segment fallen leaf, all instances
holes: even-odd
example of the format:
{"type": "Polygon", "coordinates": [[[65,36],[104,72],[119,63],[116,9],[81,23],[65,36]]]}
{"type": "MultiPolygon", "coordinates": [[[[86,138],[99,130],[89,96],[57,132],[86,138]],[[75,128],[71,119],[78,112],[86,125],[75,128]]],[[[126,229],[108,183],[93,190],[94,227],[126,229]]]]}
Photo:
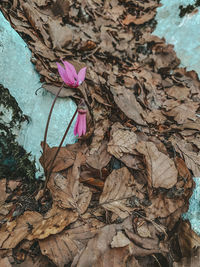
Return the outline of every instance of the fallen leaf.
{"type": "MultiPolygon", "coordinates": [[[[61,148],[54,162],[52,172],[58,172],[68,168],[73,165],[75,158],[75,153],[72,153],[74,152],[67,149],[69,148],[65,147],[61,147],[61,148]]],[[[39,158],[40,162],[44,169],[46,169],[48,172],[50,169],[51,163],[53,159],[58,148],[56,147],[50,148],[46,143],[45,157],[44,154],[39,158]]],[[[43,146],[43,141],[41,144],[42,148],[43,146]]]]}
{"type": "Polygon", "coordinates": [[[67,47],[67,45],[71,42],[73,37],[73,33],[69,26],[65,25],[66,26],[61,26],[59,21],[51,19],[48,20],[49,34],[53,44],[53,49],[62,50],[62,49],[67,47]]]}
{"type": "Polygon", "coordinates": [[[112,173],[108,176],[104,185],[104,188],[99,200],[99,203],[107,210],[109,210],[113,212],[123,219],[129,216],[131,212],[135,209],[136,205],[132,204],[132,206],[129,201],[133,198],[135,197],[141,199],[143,199],[144,195],[140,192],[142,189],[142,185],[139,185],[126,167],[117,170],[113,170],[112,173]]]}
{"type": "Polygon", "coordinates": [[[88,164],[92,167],[96,169],[100,170],[108,164],[111,158],[111,156],[107,151],[107,143],[104,141],[103,140],[102,144],[98,150],[99,151],[94,151],[94,149],[91,153],[89,149],[88,152],[86,156],[86,160],[87,164],[88,164]]]}
{"type": "Polygon", "coordinates": [[[49,235],[58,233],[64,229],[68,225],[76,220],[78,216],[78,214],[69,210],[64,210],[59,208],[54,205],[52,209],[43,217],[42,215],[37,212],[28,211],[24,212],[24,214],[20,216],[15,220],[10,222],[6,222],[0,229],[0,247],[8,249],[16,247],[16,245],[24,239],[32,240],[35,239],[42,239],[48,237],[49,235]]]}
{"type": "Polygon", "coordinates": [[[148,183],[150,187],[156,187],[154,188],[162,187],[168,189],[172,187],[176,184],[178,172],[172,159],[171,159],[166,155],[158,150],[155,144],[151,142],[139,142],[136,148],[139,152],[145,156],[148,178],[148,183]]]}
{"type": "Polygon", "coordinates": [[[134,152],[137,142],[137,135],[130,129],[128,129],[122,126],[120,123],[117,122],[112,125],[112,129],[110,133],[111,137],[111,138],[108,144],[108,152],[114,156],[119,159],[125,154],[130,154],[128,153],[134,154],[134,152]]]}
{"type": "Polygon", "coordinates": [[[79,183],[80,171],[80,167],[83,162],[85,162],[85,157],[81,152],[77,152],[76,158],[73,167],[68,170],[67,174],[67,178],[58,173],[52,174],[49,181],[47,185],[53,197],[55,203],[61,208],[69,208],[77,210],[77,212],[81,214],[84,213],[88,206],[90,202],[92,194],[88,187],[86,187],[79,183]]]}
{"type": "Polygon", "coordinates": [[[176,140],[172,140],[172,142],[174,145],[176,151],[181,154],[184,159],[187,166],[190,170],[192,170],[194,176],[196,177],[200,177],[200,160],[199,153],[192,151],[188,145],[188,143],[183,140],[178,140],[174,139],[176,140]]]}
{"type": "Polygon", "coordinates": [[[145,116],[145,112],[137,101],[135,97],[134,93],[132,90],[123,88],[119,86],[115,87],[113,87],[112,86],[111,91],[114,97],[114,99],[117,105],[121,110],[123,112],[124,112],[127,117],[131,119],[137,123],[141,125],[146,125],[146,123],[142,118],[142,114],[144,118],[145,116]]]}
{"type": "Polygon", "coordinates": [[[113,241],[111,243],[111,247],[114,248],[121,248],[126,246],[130,244],[132,242],[120,231],[113,237],[113,241]]]}
{"type": "Polygon", "coordinates": [[[101,228],[104,224],[93,218],[86,223],[81,221],[77,226],[77,222],[71,225],[69,229],[64,231],[59,234],[55,235],[51,235],[51,236],[43,240],[39,240],[39,243],[42,254],[46,256],[52,260],[55,264],[61,267],[66,265],[73,261],[74,257],[82,251],[86,246],[89,240],[91,239],[98,233],[98,229],[101,228]]]}

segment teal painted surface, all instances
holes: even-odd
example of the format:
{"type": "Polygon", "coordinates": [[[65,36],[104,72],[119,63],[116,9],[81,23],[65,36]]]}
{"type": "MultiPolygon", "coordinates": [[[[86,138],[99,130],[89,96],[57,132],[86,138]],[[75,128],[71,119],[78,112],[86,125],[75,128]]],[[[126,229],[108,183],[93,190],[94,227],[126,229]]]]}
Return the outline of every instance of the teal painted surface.
{"type": "MultiPolygon", "coordinates": [[[[27,152],[31,152],[32,157],[36,159],[36,166],[39,170],[37,176],[43,172],[38,160],[41,155],[41,150],[40,143],[43,139],[46,122],[48,115],[54,96],[50,93],[44,90],[40,90],[36,96],[35,92],[40,86],[41,88],[40,78],[37,72],[35,71],[34,66],[30,61],[31,53],[23,39],[17,34],[4,17],[0,11],[0,84],[9,89],[11,95],[15,98],[24,114],[30,117],[30,123],[23,124],[18,134],[17,139],[19,143],[24,147],[27,152]]],[[[68,124],[76,109],[75,103],[71,99],[61,98],[56,102],[49,129],[47,141],[50,146],[58,146],[68,124]]],[[[74,122],[64,143],[74,143],[76,139],[73,134],[74,122]]]]}
{"type": "MultiPolygon", "coordinates": [[[[166,41],[174,45],[174,48],[178,56],[181,60],[181,67],[187,67],[187,70],[195,70],[200,78],[200,11],[195,14],[188,14],[181,18],[179,16],[179,5],[186,5],[195,3],[195,1],[189,0],[163,0],[160,2],[164,5],[162,7],[158,8],[156,18],[158,24],[153,34],[161,37],[165,37],[166,41]]],[[[183,215],[184,220],[188,218],[194,231],[200,236],[200,178],[194,178],[196,186],[190,199],[190,203],[188,212],[183,215]]]]}
{"type": "Polygon", "coordinates": [[[161,37],[165,37],[167,43],[173,44],[178,57],[181,59],[181,67],[187,67],[187,70],[196,70],[196,71],[200,77],[200,63],[199,65],[200,57],[200,12],[193,14],[188,14],[181,18],[179,16],[179,6],[181,5],[185,6],[195,3],[195,0],[161,0],[162,6],[157,9],[158,12],[156,16],[156,19],[158,23],[155,30],[153,34],[161,37]]]}

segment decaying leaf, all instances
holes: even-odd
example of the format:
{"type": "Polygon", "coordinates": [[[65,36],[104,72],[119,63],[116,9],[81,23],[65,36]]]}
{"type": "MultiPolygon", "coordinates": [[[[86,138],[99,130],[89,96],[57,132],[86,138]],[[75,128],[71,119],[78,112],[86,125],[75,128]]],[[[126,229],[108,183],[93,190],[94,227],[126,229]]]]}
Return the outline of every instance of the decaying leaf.
{"type": "Polygon", "coordinates": [[[111,174],[107,177],[102,194],[101,194],[99,202],[104,208],[113,212],[119,216],[119,217],[124,218],[128,217],[129,215],[134,209],[137,205],[136,202],[131,204],[131,198],[137,198],[142,199],[143,195],[141,191],[142,189],[142,185],[139,185],[126,167],[124,167],[118,170],[113,170],[111,174]]]}
{"type": "Polygon", "coordinates": [[[90,153],[90,151],[88,151],[86,159],[87,164],[88,164],[92,167],[96,169],[100,170],[108,164],[111,158],[111,156],[107,151],[107,143],[105,142],[103,142],[100,148],[96,151],[93,150],[93,153],[90,153]]]}
{"type": "Polygon", "coordinates": [[[139,142],[136,148],[139,152],[145,156],[146,164],[147,165],[148,181],[149,186],[152,186],[156,188],[161,187],[169,189],[175,185],[177,181],[177,177],[178,173],[174,163],[168,156],[158,150],[155,144],[151,142],[139,142]]]}
{"type": "Polygon", "coordinates": [[[60,50],[65,47],[71,42],[73,37],[72,32],[72,30],[68,27],[70,26],[64,25],[66,26],[61,26],[59,21],[55,20],[49,20],[48,23],[49,28],[49,32],[53,45],[53,49],[57,49],[60,50]]]}
{"type": "Polygon", "coordinates": [[[111,132],[111,139],[108,144],[108,152],[114,156],[119,159],[125,154],[133,154],[137,143],[137,135],[132,131],[128,129],[123,127],[120,123],[116,122],[118,123],[113,124],[111,132]]]}
{"type": "Polygon", "coordinates": [[[74,164],[72,168],[68,170],[66,178],[60,174],[56,173],[57,174],[52,174],[50,180],[47,185],[55,201],[59,207],[64,208],[69,208],[77,210],[77,212],[81,214],[84,213],[88,206],[90,202],[92,194],[88,187],[86,187],[79,183],[80,172],[80,168],[81,164],[85,161],[85,157],[83,156],[81,152],[79,152],[76,157],[74,164]]]}
{"type": "MultiPolygon", "coordinates": [[[[54,165],[52,171],[55,172],[61,171],[68,168],[73,165],[75,158],[75,153],[72,151],[68,150],[68,148],[66,147],[62,147],[59,152],[55,160],[54,165]]],[[[46,146],[46,151],[45,155],[42,155],[40,159],[40,162],[43,167],[47,170],[49,171],[50,169],[51,163],[53,159],[58,148],[56,147],[50,148],[47,143],[46,146]]],[[[42,141],[41,146],[43,146],[43,142],[42,141]]]]}
{"type": "Polygon", "coordinates": [[[95,219],[92,219],[85,224],[84,222],[77,222],[71,225],[70,229],[66,230],[59,234],[51,236],[43,240],[40,240],[39,242],[42,254],[43,254],[49,258],[57,265],[61,267],[66,265],[73,261],[74,257],[82,251],[86,247],[88,240],[94,237],[98,233],[98,229],[104,225],[104,224],[100,222],[95,219]]]}
{"type": "Polygon", "coordinates": [[[172,141],[177,152],[181,154],[184,159],[187,166],[193,173],[195,177],[199,177],[200,175],[200,160],[199,153],[195,152],[194,153],[191,149],[191,146],[186,142],[183,140],[176,140],[176,139],[172,141]]]}
{"type": "Polygon", "coordinates": [[[14,221],[5,223],[0,230],[0,248],[13,248],[20,242],[24,239],[32,240],[37,238],[38,239],[42,239],[48,237],[49,235],[58,233],[63,230],[66,226],[77,219],[78,214],[69,210],[63,210],[55,206],[44,216],[44,217],[37,212],[27,211],[22,215],[15,220],[14,221]]]}
{"type": "Polygon", "coordinates": [[[112,86],[111,91],[114,97],[114,99],[116,103],[121,110],[121,111],[125,113],[127,117],[131,119],[137,123],[141,125],[146,125],[145,121],[142,118],[142,114],[144,118],[145,117],[145,113],[141,106],[140,105],[136,100],[136,98],[133,91],[132,90],[123,88],[124,87],[116,86],[118,87],[113,87],[112,86]]]}
{"type": "Polygon", "coordinates": [[[114,248],[119,248],[124,247],[130,244],[132,242],[120,231],[113,237],[113,241],[111,243],[111,247],[114,248]]]}

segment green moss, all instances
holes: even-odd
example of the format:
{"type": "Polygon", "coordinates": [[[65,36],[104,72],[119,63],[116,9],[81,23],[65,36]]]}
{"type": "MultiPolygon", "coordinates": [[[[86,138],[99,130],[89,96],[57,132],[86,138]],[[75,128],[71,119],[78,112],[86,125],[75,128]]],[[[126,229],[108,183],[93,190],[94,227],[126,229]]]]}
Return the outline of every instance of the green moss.
{"type": "Polygon", "coordinates": [[[4,177],[7,178],[22,178],[33,179],[35,176],[35,163],[30,160],[30,156],[16,141],[16,137],[15,133],[20,129],[21,123],[28,121],[27,116],[24,116],[15,99],[15,98],[10,95],[9,90],[0,85],[0,89],[1,99],[0,104],[1,108],[0,117],[0,178],[4,177]],[[5,121],[5,115],[6,113],[10,114],[9,119],[5,121]]]}

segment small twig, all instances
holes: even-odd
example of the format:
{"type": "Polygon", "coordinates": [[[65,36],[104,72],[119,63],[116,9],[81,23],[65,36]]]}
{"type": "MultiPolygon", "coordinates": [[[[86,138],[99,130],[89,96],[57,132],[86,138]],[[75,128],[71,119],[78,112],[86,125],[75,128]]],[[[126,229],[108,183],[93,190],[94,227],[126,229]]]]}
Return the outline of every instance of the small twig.
{"type": "Polygon", "coordinates": [[[49,124],[52,113],[55,103],[64,85],[64,82],[58,91],[55,97],[50,110],[48,117],[46,126],[44,135],[43,150],[43,164],[45,173],[45,177],[46,175],[45,159],[46,146],[47,134],[49,126],[49,124]]]}

